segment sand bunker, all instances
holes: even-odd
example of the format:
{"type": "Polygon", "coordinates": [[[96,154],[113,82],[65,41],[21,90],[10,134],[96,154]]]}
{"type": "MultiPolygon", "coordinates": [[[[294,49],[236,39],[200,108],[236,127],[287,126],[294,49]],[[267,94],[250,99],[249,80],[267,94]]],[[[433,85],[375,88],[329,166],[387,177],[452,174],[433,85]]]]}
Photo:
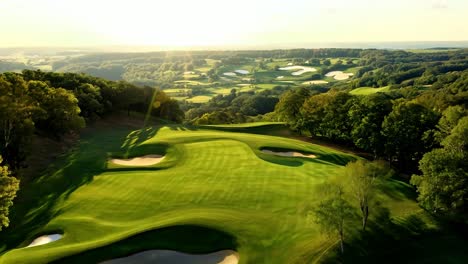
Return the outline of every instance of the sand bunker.
{"type": "Polygon", "coordinates": [[[32,241],[27,247],[32,247],[47,244],[55,241],[61,239],[63,235],[59,234],[52,234],[50,235],[44,235],[37,238],[32,241]]]}
{"type": "Polygon", "coordinates": [[[329,77],[334,77],[335,80],[345,80],[349,78],[355,74],[351,73],[345,73],[341,71],[333,71],[328,73],[324,76],[329,77]]]}
{"type": "Polygon", "coordinates": [[[118,165],[129,166],[147,166],[154,165],[160,162],[164,159],[164,156],[158,155],[147,155],[145,156],[128,159],[111,159],[111,162],[118,165]]]}
{"type": "Polygon", "coordinates": [[[243,74],[249,74],[249,71],[245,70],[235,70],[236,73],[243,74]]]}
{"type": "Polygon", "coordinates": [[[223,75],[230,76],[236,76],[236,73],[232,72],[226,72],[224,73],[223,74],[223,75]]]}
{"type": "Polygon", "coordinates": [[[293,70],[297,70],[299,71],[295,71],[291,74],[297,76],[307,72],[313,72],[318,71],[315,68],[302,66],[287,66],[289,67],[283,67],[278,69],[281,70],[286,70],[290,71],[293,70]]]}
{"type": "Polygon", "coordinates": [[[322,80],[315,80],[311,81],[308,81],[301,83],[306,85],[321,84],[326,84],[329,82],[322,80]]]}
{"type": "Polygon", "coordinates": [[[237,252],[230,250],[224,250],[208,254],[188,254],[180,252],[168,250],[150,250],[142,252],[126,257],[101,262],[101,264],[121,264],[132,263],[147,264],[151,263],[170,264],[237,264],[239,261],[239,255],[237,252]]]}
{"type": "Polygon", "coordinates": [[[283,79],[285,77],[283,76],[278,76],[277,79],[283,79]]]}
{"type": "Polygon", "coordinates": [[[310,154],[305,154],[297,152],[291,152],[293,151],[287,152],[280,152],[268,150],[265,149],[261,151],[264,153],[274,155],[286,157],[299,157],[312,158],[316,158],[316,155],[310,154]]]}

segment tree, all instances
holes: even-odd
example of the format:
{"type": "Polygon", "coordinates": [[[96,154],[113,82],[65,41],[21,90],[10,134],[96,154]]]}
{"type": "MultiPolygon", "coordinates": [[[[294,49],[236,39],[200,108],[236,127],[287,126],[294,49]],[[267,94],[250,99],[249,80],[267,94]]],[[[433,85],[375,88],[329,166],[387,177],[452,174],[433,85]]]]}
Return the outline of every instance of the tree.
{"type": "Polygon", "coordinates": [[[355,97],[346,92],[330,92],[311,96],[305,101],[301,109],[301,115],[302,119],[300,125],[301,128],[309,130],[312,135],[325,137],[334,140],[338,140],[344,142],[350,140],[351,123],[348,117],[348,113],[350,108],[353,104],[355,97]]]}
{"type": "Polygon", "coordinates": [[[415,161],[417,162],[428,149],[427,145],[433,142],[433,138],[427,138],[427,132],[433,131],[438,120],[437,115],[432,111],[419,104],[411,102],[397,102],[393,107],[392,112],[386,116],[382,125],[382,134],[385,139],[385,154],[389,160],[397,162],[402,169],[409,169],[411,164],[415,161]]]}
{"type": "Polygon", "coordinates": [[[368,162],[364,160],[357,160],[357,161],[348,163],[345,168],[345,175],[349,184],[350,192],[358,202],[362,216],[362,229],[365,230],[369,215],[369,208],[375,196],[376,189],[383,179],[388,178],[392,173],[390,169],[384,163],[380,161],[368,162]]]}
{"type": "Polygon", "coordinates": [[[152,103],[150,106],[151,114],[157,117],[173,121],[178,122],[182,121],[184,117],[184,112],[180,108],[178,102],[175,100],[170,98],[166,93],[161,90],[155,90],[153,96],[152,103]]]}
{"type": "Polygon", "coordinates": [[[35,100],[28,95],[28,90],[25,82],[19,75],[12,73],[7,73],[0,76],[0,152],[5,158],[6,163],[14,170],[18,169],[25,156],[29,141],[34,131],[34,125],[33,118],[37,113],[39,109],[35,100]]]}
{"type": "Polygon", "coordinates": [[[468,111],[461,106],[457,105],[455,106],[451,106],[446,109],[442,114],[442,116],[438,123],[437,128],[438,130],[435,135],[436,135],[436,139],[440,142],[450,134],[452,130],[457,124],[459,120],[463,117],[468,115],[468,111]]]}
{"type": "Polygon", "coordinates": [[[423,207],[437,214],[448,216],[456,220],[468,222],[468,117],[463,117],[452,130],[449,136],[442,141],[443,148],[435,149],[424,155],[419,164],[422,175],[413,175],[410,182],[417,187],[418,194],[418,200],[423,207]]]}
{"type": "Polygon", "coordinates": [[[80,109],[78,106],[78,100],[71,91],[68,91],[62,88],[46,88],[46,94],[42,101],[39,102],[39,106],[46,112],[46,118],[38,121],[37,123],[37,127],[54,135],[59,136],[71,131],[75,131],[85,126],[85,121],[80,115],[80,109]]]}
{"type": "Polygon", "coordinates": [[[358,147],[366,151],[374,153],[374,158],[383,154],[384,148],[384,138],[381,133],[382,123],[384,119],[392,110],[392,104],[389,97],[382,93],[378,93],[360,97],[358,101],[352,105],[348,113],[349,118],[352,123],[351,138],[354,144],[358,147]]]}
{"type": "Polygon", "coordinates": [[[353,208],[344,197],[343,187],[332,184],[326,184],[325,188],[328,193],[328,198],[320,202],[320,203],[314,210],[315,222],[321,227],[322,231],[332,236],[337,236],[340,241],[340,245],[341,253],[344,253],[344,243],[346,226],[348,221],[352,219],[354,212],[353,208]]]}
{"type": "Polygon", "coordinates": [[[325,59],[322,63],[324,64],[322,65],[329,66],[331,65],[331,61],[329,59],[325,59]]]}
{"type": "Polygon", "coordinates": [[[8,227],[9,223],[8,215],[9,213],[9,208],[13,205],[13,201],[19,188],[19,180],[11,176],[10,177],[10,172],[7,166],[1,165],[3,161],[2,157],[0,155],[0,232],[3,227],[8,227]]]}
{"type": "Polygon", "coordinates": [[[278,102],[275,107],[275,112],[281,121],[284,121],[288,123],[293,126],[295,126],[298,120],[301,108],[304,102],[310,95],[310,91],[305,88],[300,88],[296,90],[290,90],[283,94],[278,102]]]}
{"type": "MultiPolygon", "coordinates": [[[[94,85],[86,83],[79,86],[79,88],[75,91],[75,95],[78,100],[78,105],[81,111],[81,115],[85,118],[92,120],[103,114],[104,110],[104,106],[100,103],[102,99],[100,91],[100,88],[94,85]]],[[[127,96],[127,102],[135,97],[127,96]]]]}

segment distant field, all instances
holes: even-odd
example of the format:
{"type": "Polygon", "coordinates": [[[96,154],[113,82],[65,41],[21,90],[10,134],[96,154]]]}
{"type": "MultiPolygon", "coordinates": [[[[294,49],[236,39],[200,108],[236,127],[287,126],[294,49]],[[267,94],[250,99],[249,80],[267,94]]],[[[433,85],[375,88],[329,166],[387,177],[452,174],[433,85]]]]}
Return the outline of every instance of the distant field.
{"type": "Polygon", "coordinates": [[[463,48],[449,48],[447,49],[408,49],[405,51],[416,53],[436,53],[443,52],[454,51],[462,49],[463,48]]]}
{"type": "Polygon", "coordinates": [[[182,93],[191,91],[191,89],[183,88],[172,88],[170,89],[164,89],[163,91],[168,94],[178,93],[182,93]]]}
{"type": "Polygon", "coordinates": [[[174,83],[190,85],[195,86],[207,86],[211,84],[209,83],[204,82],[189,80],[177,80],[179,81],[175,81],[174,83]]]}
{"type": "Polygon", "coordinates": [[[378,88],[368,87],[362,87],[354,89],[351,92],[350,90],[350,94],[359,95],[367,95],[379,92],[386,92],[390,91],[390,86],[387,86],[378,88]]]}
{"type": "Polygon", "coordinates": [[[205,103],[209,101],[212,97],[210,96],[194,96],[194,97],[187,99],[186,100],[193,103],[205,103]]]}

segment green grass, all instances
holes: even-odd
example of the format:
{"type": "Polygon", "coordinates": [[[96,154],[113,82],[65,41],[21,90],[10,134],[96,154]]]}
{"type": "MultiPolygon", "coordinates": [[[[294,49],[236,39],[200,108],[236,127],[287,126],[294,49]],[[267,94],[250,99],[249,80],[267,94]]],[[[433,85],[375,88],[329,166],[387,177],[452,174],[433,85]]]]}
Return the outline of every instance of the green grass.
{"type": "Polygon", "coordinates": [[[350,90],[350,94],[357,95],[366,95],[373,94],[379,92],[386,92],[390,91],[390,86],[386,86],[384,87],[377,88],[371,87],[362,87],[354,89],[351,92],[350,90]]]}
{"type": "Polygon", "coordinates": [[[200,75],[198,74],[185,74],[183,75],[184,79],[190,79],[188,80],[192,79],[195,79],[200,78],[200,75]]]}
{"type": "Polygon", "coordinates": [[[200,67],[195,69],[195,70],[200,72],[205,73],[211,70],[213,68],[208,66],[206,67],[200,67]]]}
{"type": "Polygon", "coordinates": [[[175,81],[174,83],[179,84],[184,84],[194,86],[206,86],[211,85],[210,83],[200,82],[201,81],[185,80],[177,80],[179,81],[175,81]]]}
{"type": "Polygon", "coordinates": [[[187,99],[186,100],[193,103],[205,103],[209,101],[212,97],[213,96],[202,95],[198,95],[200,96],[195,96],[191,98],[187,99]]]}
{"type": "MultiPolygon", "coordinates": [[[[309,263],[323,257],[325,250],[334,244],[334,240],[321,235],[309,211],[320,199],[315,189],[330,177],[339,177],[344,164],[357,158],[325,147],[287,138],[257,134],[285,128],[282,123],[251,123],[253,124],[192,127],[173,125],[132,131],[126,127],[100,129],[84,135],[79,146],[58,161],[33,184],[23,188],[12,213],[12,226],[0,236],[1,263],[93,263],[108,258],[125,256],[142,250],[161,248],[197,253],[209,252],[223,248],[231,248],[239,251],[241,263],[309,263]],[[149,167],[132,169],[113,166],[106,161],[113,156],[131,157],[155,153],[166,154],[165,162],[149,167]],[[37,234],[46,234],[50,232],[63,232],[64,238],[44,246],[23,249],[37,234]],[[317,155],[317,159],[272,156],[261,152],[263,148],[296,150],[317,155]]],[[[406,184],[393,180],[378,194],[384,205],[390,209],[392,217],[399,219],[421,211],[415,202],[412,189],[406,184]]]]}

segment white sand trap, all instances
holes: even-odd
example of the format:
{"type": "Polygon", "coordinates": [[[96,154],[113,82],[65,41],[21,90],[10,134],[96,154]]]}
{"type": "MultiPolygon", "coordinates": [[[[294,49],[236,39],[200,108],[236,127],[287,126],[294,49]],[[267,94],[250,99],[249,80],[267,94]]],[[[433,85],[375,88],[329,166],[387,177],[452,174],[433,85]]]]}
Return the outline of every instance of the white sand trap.
{"type": "Polygon", "coordinates": [[[236,76],[236,73],[232,72],[226,72],[224,73],[223,74],[223,75],[228,76],[236,76]]]}
{"type": "Polygon", "coordinates": [[[244,87],[249,86],[252,84],[237,84],[237,86],[244,87]]]}
{"type": "Polygon", "coordinates": [[[312,158],[316,158],[316,155],[310,154],[304,154],[297,152],[277,152],[265,149],[261,151],[264,153],[274,155],[286,157],[299,157],[312,158]]]}
{"type": "Polygon", "coordinates": [[[242,74],[246,75],[244,74],[249,74],[249,71],[245,70],[235,70],[236,73],[242,74]]]}
{"type": "Polygon", "coordinates": [[[164,159],[164,156],[158,155],[147,155],[145,156],[128,159],[111,159],[111,162],[118,165],[129,166],[147,166],[154,165],[160,162],[164,159]]]}
{"type": "Polygon", "coordinates": [[[298,70],[296,71],[295,71],[291,74],[297,76],[307,72],[314,72],[318,70],[316,69],[311,67],[299,66],[287,66],[289,67],[283,67],[278,69],[281,70],[285,70],[289,71],[294,70],[298,70]]]}
{"type": "Polygon", "coordinates": [[[47,235],[41,236],[33,240],[27,247],[32,247],[47,244],[55,241],[61,239],[63,235],[59,234],[50,234],[52,235],[47,235]]]}
{"type": "Polygon", "coordinates": [[[291,66],[294,64],[292,63],[291,62],[286,65],[291,66]]]}
{"type": "Polygon", "coordinates": [[[191,71],[187,71],[182,74],[187,75],[191,75],[196,73],[192,71],[191,71]]]}
{"type": "Polygon", "coordinates": [[[314,80],[312,81],[308,81],[301,83],[304,84],[308,85],[319,84],[326,84],[329,82],[322,80],[314,80]]]}
{"type": "Polygon", "coordinates": [[[345,80],[349,78],[355,74],[351,73],[345,73],[341,71],[333,71],[328,73],[324,76],[329,77],[334,77],[335,80],[345,80]]]}
{"type": "Polygon", "coordinates": [[[180,252],[168,250],[150,250],[131,255],[127,257],[119,258],[102,262],[99,264],[124,264],[131,263],[148,264],[152,263],[165,264],[237,264],[239,261],[239,255],[237,252],[230,250],[223,250],[216,252],[208,254],[188,254],[180,252]]]}
{"type": "Polygon", "coordinates": [[[277,79],[283,79],[285,77],[283,76],[278,76],[277,79]]]}
{"type": "Polygon", "coordinates": [[[345,80],[350,78],[353,74],[351,73],[342,73],[344,74],[339,74],[334,76],[334,79],[339,80],[345,80]]]}

